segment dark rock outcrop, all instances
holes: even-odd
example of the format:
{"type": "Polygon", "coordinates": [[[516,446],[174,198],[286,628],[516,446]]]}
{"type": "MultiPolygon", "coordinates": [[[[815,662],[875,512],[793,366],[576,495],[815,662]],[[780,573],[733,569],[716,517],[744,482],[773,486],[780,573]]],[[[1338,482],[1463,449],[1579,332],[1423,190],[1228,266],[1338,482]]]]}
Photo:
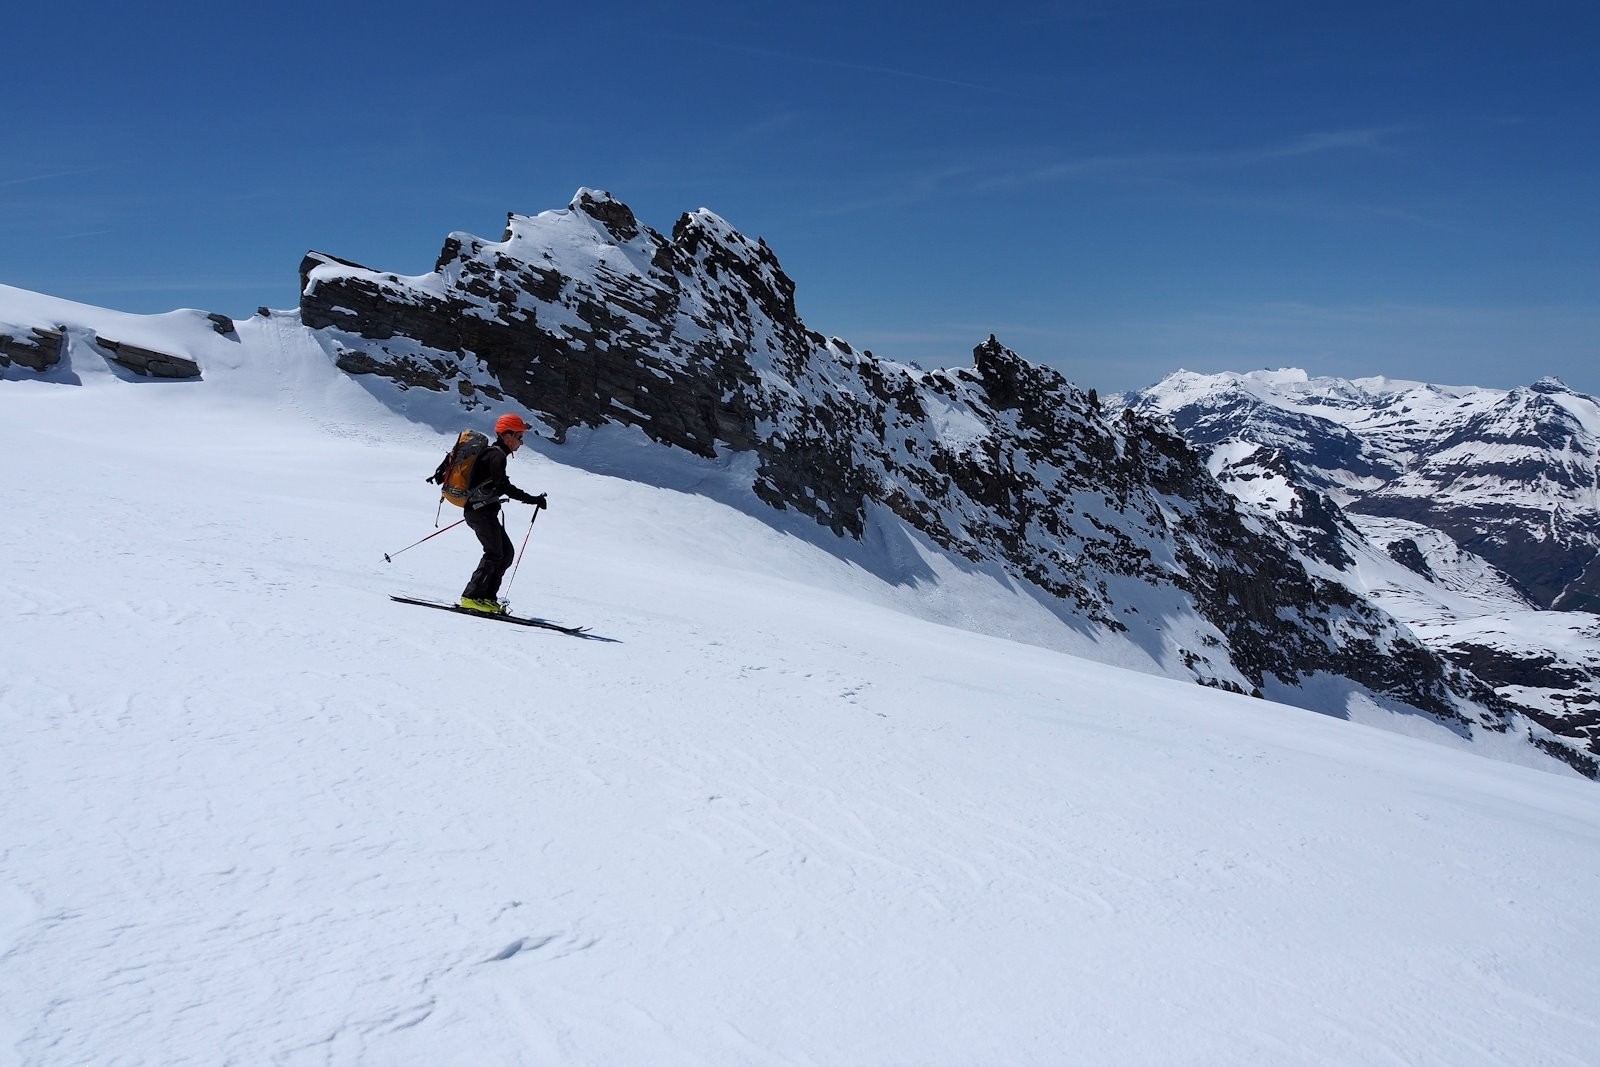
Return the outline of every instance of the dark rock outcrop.
{"type": "Polygon", "coordinates": [[[153,377],[177,379],[192,379],[201,377],[201,370],[197,362],[188,358],[158,351],[116,340],[95,336],[93,343],[108,354],[108,358],[140,375],[153,377]]]}
{"type": "Polygon", "coordinates": [[[60,362],[65,333],[59,328],[30,327],[25,336],[20,333],[0,332],[0,367],[15,364],[36,371],[43,372],[60,362]]]}

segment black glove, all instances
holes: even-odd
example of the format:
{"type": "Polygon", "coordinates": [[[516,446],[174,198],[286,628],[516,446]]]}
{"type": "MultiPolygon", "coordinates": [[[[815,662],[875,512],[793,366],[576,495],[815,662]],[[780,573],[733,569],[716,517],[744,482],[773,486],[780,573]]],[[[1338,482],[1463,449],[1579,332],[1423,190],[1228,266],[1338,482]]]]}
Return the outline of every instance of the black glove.
{"type": "Polygon", "coordinates": [[[528,502],[533,506],[537,508],[547,508],[547,502],[546,495],[542,493],[531,498],[528,502]]]}

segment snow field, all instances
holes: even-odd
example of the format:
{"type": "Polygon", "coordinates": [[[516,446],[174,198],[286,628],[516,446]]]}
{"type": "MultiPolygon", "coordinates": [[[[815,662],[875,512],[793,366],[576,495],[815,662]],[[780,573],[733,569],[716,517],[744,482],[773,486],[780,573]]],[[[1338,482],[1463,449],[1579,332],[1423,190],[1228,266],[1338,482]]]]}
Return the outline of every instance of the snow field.
{"type": "MultiPolygon", "coordinates": [[[[705,497],[586,472],[523,452],[511,462],[513,481],[551,496],[510,594],[518,609],[594,627],[591,641],[389,604],[386,594],[453,595],[477,558],[464,527],[383,563],[433,527],[427,474],[445,441],[283,343],[278,360],[217,367],[205,384],[131,384],[75,363],[82,385],[0,383],[0,442],[15,470],[52,472],[47,491],[13,494],[0,543],[0,1063],[1301,1063],[1578,1064],[1592,1061],[1600,1022],[1600,792],[1590,783],[1062,654],[1048,633],[1020,643],[949,626],[985,578],[922,559],[902,585],[705,497]]],[[[970,601],[979,628],[1061,626],[1022,593],[999,587],[970,601]]],[[[529,510],[511,505],[507,528],[520,545],[529,510]]]]}

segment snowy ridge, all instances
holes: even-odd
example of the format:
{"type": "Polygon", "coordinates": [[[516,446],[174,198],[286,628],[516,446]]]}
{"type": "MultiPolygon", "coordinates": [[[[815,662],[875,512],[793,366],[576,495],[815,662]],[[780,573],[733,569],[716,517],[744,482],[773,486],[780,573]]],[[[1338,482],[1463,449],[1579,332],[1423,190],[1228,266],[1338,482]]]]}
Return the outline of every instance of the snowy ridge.
{"type": "Polygon", "coordinates": [[[1285,447],[1294,452],[1302,472],[1343,505],[1383,485],[1415,462],[1419,454],[1474,416],[1493,407],[1505,396],[1504,391],[1471,387],[1443,386],[1377,377],[1350,380],[1312,377],[1299,368],[1237,373],[1201,374],[1179,370],[1151,388],[1118,400],[1118,405],[1173,422],[1188,439],[1208,447],[1234,437],[1258,444],[1285,447]]]}
{"type": "Polygon", "coordinates": [[[619,424],[653,440],[752,474],[747,484],[719,484],[720,498],[808,517],[835,534],[834,551],[850,555],[849,541],[914,537],[1033,588],[1060,616],[1078,619],[1096,652],[1116,662],[1245,692],[1266,693],[1340,716],[1368,698],[1408,706],[1456,729],[1550,739],[1493,699],[1481,682],[1428,652],[1384,611],[1308,574],[1277,527],[1242,519],[1185,444],[1148,422],[1111,421],[1097,403],[1053,372],[1028,362],[992,338],[975,348],[973,368],[923,373],[810,331],[794,312],[794,287],[765,243],[747,239],[709,211],[685,214],[666,237],[646,227],[609,194],[583,189],[565,210],[510,218],[500,242],[455,233],[446,242],[433,278],[420,286],[315,252],[306,258],[301,319],[329,341],[341,369],[455,397],[465,412],[512,398],[533,412],[558,445],[619,424]],[[1307,681],[1342,678],[1345,690],[1307,681]]]}

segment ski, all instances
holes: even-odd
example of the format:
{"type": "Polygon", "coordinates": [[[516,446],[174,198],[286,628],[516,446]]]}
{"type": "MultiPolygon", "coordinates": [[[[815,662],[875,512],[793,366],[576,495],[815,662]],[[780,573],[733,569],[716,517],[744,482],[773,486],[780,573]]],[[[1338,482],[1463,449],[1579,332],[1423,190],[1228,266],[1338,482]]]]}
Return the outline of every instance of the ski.
{"type": "Polygon", "coordinates": [[[588,628],[562,625],[549,620],[505,614],[494,614],[468,610],[457,605],[396,595],[391,595],[391,600],[395,602],[427,607],[482,619],[550,630],[574,636],[582,636],[588,632],[588,628]]]}

